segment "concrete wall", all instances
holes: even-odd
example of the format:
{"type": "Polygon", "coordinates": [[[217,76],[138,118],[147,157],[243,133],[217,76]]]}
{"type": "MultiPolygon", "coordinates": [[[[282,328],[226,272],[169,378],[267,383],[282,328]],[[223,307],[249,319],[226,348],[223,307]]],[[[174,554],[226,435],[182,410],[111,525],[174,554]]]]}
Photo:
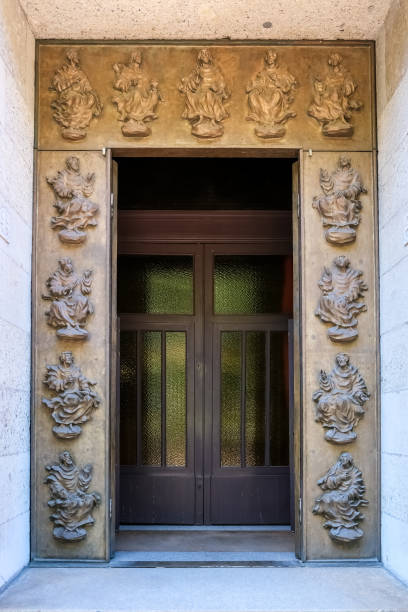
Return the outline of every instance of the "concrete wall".
{"type": "Polygon", "coordinates": [[[0,587],[9,580],[29,561],[29,489],[30,343],[32,204],[34,92],[34,60],[35,52],[34,39],[18,0],[1,0],[0,5],[0,502],[0,587]]]}
{"type": "Polygon", "coordinates": [[[382,386],[382,550],[384,564],[403,580],[408,581],[408,203],[408,37],[408,0],[395,0],[377,39],[378,130],[379,138],[379,193],[380,265],[382,386]]]}

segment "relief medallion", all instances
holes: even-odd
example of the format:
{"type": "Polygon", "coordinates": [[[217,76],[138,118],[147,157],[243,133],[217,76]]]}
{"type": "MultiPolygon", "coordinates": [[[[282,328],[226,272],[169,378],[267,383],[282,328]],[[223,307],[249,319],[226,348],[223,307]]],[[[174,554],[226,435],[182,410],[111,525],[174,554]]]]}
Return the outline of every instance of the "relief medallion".
{"type": "Polygon", "coordinates": [[[314,501],[313,514],[321,515],[325,518],[324,527],[329,530],[329,534],[332,539],[339,542],[350,543],[362,538],[365,532],[358,526],[364,516],[358,507],[369,504],[364,498],[365,486],[361,471],[355,466],[353,458],[350,453],[344,452],[339,456],[338,460],[317,483],[324,492],[314,501]]]}

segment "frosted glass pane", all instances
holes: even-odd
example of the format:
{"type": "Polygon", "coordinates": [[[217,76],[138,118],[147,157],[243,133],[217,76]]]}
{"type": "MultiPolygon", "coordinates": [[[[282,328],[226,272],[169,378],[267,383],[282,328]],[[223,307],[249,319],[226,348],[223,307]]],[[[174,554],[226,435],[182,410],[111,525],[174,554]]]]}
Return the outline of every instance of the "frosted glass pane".
{"type": "Polygon", "coordinates": [[[184,467],[186,463],[186,332],[166,332],[166,465],[184,467]]]}
{"type": "Polygon", "coordinates": [[[155,331],[142,332],[142,463],[145,465],[157,466],[161,465],[161,391],[161,332],[155,331]]]}
{"type": "Polygon", "coordinates": [[[170,314],[193,314],[193,256],[153,255],[122,256],[119,257],[118,270],[118,312],[125,313],[170,314]]]}
{"type": "Polygon", "coordinates": [[[261,466],[265,464],[265,333],[257,331],[250,331],[246,333],[246,395],[245,418],[245,432],[246,466],[261,466]]]}
{"type": "Polygon", "coordinates": [[[270,459],[271,465],[280,466],[287,466],[289,463],[289,385],[287,332],[271,332],[270,341],[270,422],[271,426],[270,433],[270,459]]]}
{"type": "Polygon", "coordinates": [[[214,314],[251,314],[284,312],[286,306],[285,283],[285,256],[220,255],[214,257],[214,314]]]}
{"type": "Polygon", "coordinates": [[[120,334],[120,440],[120,463],[123,465],[135,465],[137,462],[137,331],[122,331],[120,334]]]}
{"type": "Polygon", "coordinates": [[[241,332],[237,331],[221,333],[221,418],[221,466],[241,466],[241,386],[242,382],[241,377],[241,332]]]}

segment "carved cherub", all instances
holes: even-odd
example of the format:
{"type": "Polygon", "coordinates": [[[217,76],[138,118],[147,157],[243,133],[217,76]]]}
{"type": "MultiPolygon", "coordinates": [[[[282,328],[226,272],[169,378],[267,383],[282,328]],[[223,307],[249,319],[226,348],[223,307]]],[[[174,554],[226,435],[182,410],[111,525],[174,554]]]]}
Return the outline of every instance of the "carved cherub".
{"type": "Polygon", "coordinates": [[[58,540],[65,542],[73,542],[82,540],[88,535],[85,526],[94,524],[92,513],[95,506],[100,504],[101,500],[99,493],[87,493],[92,479],[93,466],[89,464],[80,469],[76,466],[70,453],[65,450],[59,456],[59,463],[44,467],[49,473],[44,482],[49,486],[51,498],[48,503],[49,507],[53,509],[53,514],[49,517],[54,523],[53,535],[58,540]]]}
{"type": "Polygon", "coordinates": [[[356,238],[356,230],[353,228],[358,226],[360,221],[360,211],[362,207],[359,196],[367,192],[357,171],[352,168],[350,159],[344,156],[340,156],[336,170],[330,175],[325,169],[320,169],[320,183],[323,195],[314,197],[313,206],[321,215],[323,226],[328,228],[325,232],[326,241],[340,246],[344,244],[352,243],[356,238]]]}
{"type": "Polygon", "coordinates": [[[47,365],[47,372],[44,384],[56,394],[52,399],[42,398],[42,403],[52,411],[51,415],[56,424],[52,429],[58,438],[69,439],[77,437],[82,432],[81,425],[91,419],[93,411],[99,407],[100,399],[98,395],[92,388],[97,384],[89,380],[83,375],[80,368],[75,365],[72,353],[68,351],[61,354],[59,359],[60,363],[55,365],[47,365]]]}
{"type": "Polygon", "coordinates": [[[82,340],[87,338],[88,332],[82,327],[86,324],[88,315],[93,314],[94,308],[87,296],[91,293],[92,281],[92,270],[86,270],[81,277],[74,273],[72,260],[66,256],[58,260],[58,269],[48,278],[46,285],[49,291],[49,295],[42,295],[43,299],[51,301],[50,309],[46,313],[48,324],[56,328],[58,337],[71,340],[82,340]]]}
{"type": "Polygon", "coordinates": [[[229,116],[224,106],[224,102],[231,96],[220,68],[216,65],[209,49],[205,48],[199,51],[196,66],[188,77],[182,79],[178,89],[185,96],[185,108],[181,118],[189,120],[192,126],[191,133],[199,138],[215,138],[223,135],[224,128],[221,122],[229,116]]]}
{"type": "Polygon", "coordinates": [[[97,226],[95,217],[100,207],[89,199],[94,190],[95,182],[95,173],[88,173],[85,177],[80,174],[80,162],[77,156],[71,156],[66,159],[64,170],[58,172],[54,178],[46,177],[48,183],[53,189],[56,199],[54,206],[60,215],[51,218],[51,228],[60,228],[59,235],[60,240],[64,243],[77,245],[85,242],[87,234],[84,230],[89,226],[97,226]]]}
{"type": "Polygon", "coordinates": [[[368,288],[362,277],[364,272],[350,268],[350,260],[344,256],[338,256],[334,261],[331,269],[325,268],[321,278],[318,284],[322,293],[315,313],[322,321],[334,324],[327,332],[330,339],[336,342],[345,342],[353,340],[358,336],[356,315],[363,311],[367,310],[366,303],[357,301],[368,288]]]}
{"type": "Polygon", "coordinates": [[[346,444],[355,440],[357,436],[353,429],[365,413],[364,405],[370,396],[367,389],[366,383],[356,367],[350,364],[350,356],[344,353],[336,354],[334,369],[328,374],[322,369],[320,373],[319,383],[320,389],[313,394],[313,399],[316,404],[316,421],[321,423],[326,430],[325,439],[330,442],[337,444],[346,444]]]}
{"type": "Polygon", "coordinates": [[[357,88],[357,84],[351,75],[345,68],[343,62],[343,57],[337,53],[331,53],[328,59],[329,73],[323,78],[319,77],[315,77],[314,82],[314,88],[313,101],[308,110],[308,114],[316,119],[322,126],[322,132],[325,136],[342,137],[351,137],[353,133],[353,127],[349,122],[352,116],[353,111],[361,109],[363,105],[361,101],[352,100],[352,98],[357,88]]]}
{"type": "Polygon", "coordinates": [[[297,85],[295,77],[285,68],[279,66],[277,53],[269,49],[266,53],[264,59],[264,66],[247,85],[249,114],[246,119],[258,123],[254,133],[261,138],[273,138],[285,136],[286,131],[284,125],[289,119],[295,117],[296,113],[288,109],[294,100],[294,92],[297,85]]]}
{"type": "Polygon", "coordinates": [[[131,54],[128,64],[117,63],[112,66],[115,73],[115,81],[113,87],[119,92],[112,100],[117,107],[119,115],[119,121],[123,122],[122,129],[123,136],[129,136],[144,137],[151,135],[151,130],[145,123],[157,119],[156,109],[159,103],[162,99],[157,81],[153,79],[148,78],[141,67],[142,61],[142,55],[141,51],[136,51],[131,54]]]}
{"type": "Polygon", "coordinates": [[[365,516],[357,509],[363,505],[367,505],[368,501],[363,498],[365,487],[360,470],[355,466],[353,458],[350,453],[345,452],[340,455],[337,462],[329,470],[317,483],[321,487],[323,494],[315,500],[315,505],[312,513],[324,516],[326,520],[323,526],[328,529],[330,537],[336,541],[348,543],[358,540],[365,534],[359,527],[359,523],[365,516]]]}
{"type": "Polygon", "coordinates": [[[76,49],[69,49],[66,54],[66,61],[55,73],[51,83],[50,90],[55,92],[57,96],[51,104],[55,121],[62,126],[61,133],[65,139],[76,141],[84,138],[92,118],[100,116],[103,106],[96,91],[92,87],[86,75],[80,67],[79,55],[76,49]]]}

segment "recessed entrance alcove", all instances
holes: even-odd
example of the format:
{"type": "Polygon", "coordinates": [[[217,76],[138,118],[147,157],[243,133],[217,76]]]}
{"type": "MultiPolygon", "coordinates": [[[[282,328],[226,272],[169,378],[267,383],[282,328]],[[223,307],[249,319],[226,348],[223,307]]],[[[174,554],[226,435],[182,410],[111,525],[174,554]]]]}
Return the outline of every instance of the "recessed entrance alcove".
{"type": "Polygon", "coordinates": [[[293,158],[252,157],[117,157],[118,209],[117,305],[119,325],[119,384],[117,418],[119,429],[117,438],[118,506],[115,564],[214,564],[294,562],[293,473],[293,277],[292,202],[293,158]]]}

